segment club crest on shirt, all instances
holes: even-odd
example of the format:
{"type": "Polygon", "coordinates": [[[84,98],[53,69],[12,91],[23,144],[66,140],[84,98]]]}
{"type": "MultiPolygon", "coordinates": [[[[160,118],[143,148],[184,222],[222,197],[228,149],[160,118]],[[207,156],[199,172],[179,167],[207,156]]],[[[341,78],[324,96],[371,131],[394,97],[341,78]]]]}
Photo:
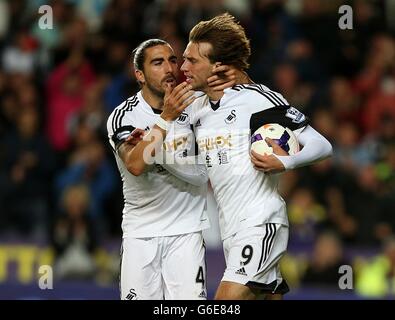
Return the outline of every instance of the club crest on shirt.
{"type": "Polygon", "coordinates": [[[136,290],[132,288],[129,292],[125,298],[127,300],[135,300],[137,299],[137,295],[135,291],[136,290]]]}
{"type": "Polygon", "coordinates": [[[230,124],[234,122],[235,120],[236,122],[236,115],[235,110],[232,110],[230,114],[224,119],[225,123],[230,124]]]}

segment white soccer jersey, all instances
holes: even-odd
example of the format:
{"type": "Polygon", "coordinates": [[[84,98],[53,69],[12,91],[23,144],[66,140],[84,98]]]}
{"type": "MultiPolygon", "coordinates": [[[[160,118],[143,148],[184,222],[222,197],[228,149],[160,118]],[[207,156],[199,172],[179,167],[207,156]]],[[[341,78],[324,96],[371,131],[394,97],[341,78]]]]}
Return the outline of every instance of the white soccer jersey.
{"type": "Polygon", "coordinates": [[[195,100],[192,106],[193,113],[191,118],[200,152],[205,162],[218,206],[221,234],[222,240],[243,229],[265,223],[276,223],[288,225],[285,202],[278,193],[278,175],[267,175],[253,168],[250,158],[250,138],[252,133],[261,126],[268,123],[278,123],[293,130],[297,130],[296,135],[307,125],[308,121],[306,117],[296,109],[290,106],[281,94],[271,91],[267,87],[258,84],[238,85],[224,91],[224,96],[215,104],[209,101],[208,97],[205,95],[195,100]]]}
{"type": "MultiPolygon", "coordinates": [[[[141,176],[134,176],[128,171],[116,151],[117,145],[136,128],[148,130],[152,128],[158,119],[160,112],[150,107],[143,98],[140,90],[135,96],[128,99],[117,107],[108,118],[107,127],[109,140],[113,150],[123,183],[124,204],[122,225],[123,237],[130,237],[139,238],[143,237],[166,236],[182,234],[203,230],[209,227],[209,222],[206,212],[206,200],[207,186],[198,187],[183,181],[168,172],[158,164],[151,165],[141,176]]],[[[179,157],[187,156],[189,146],[194,144],[194,137],[190,125],[188,110],[185,110],[170,129],[163,144],[163,149],[179,157]]]]}

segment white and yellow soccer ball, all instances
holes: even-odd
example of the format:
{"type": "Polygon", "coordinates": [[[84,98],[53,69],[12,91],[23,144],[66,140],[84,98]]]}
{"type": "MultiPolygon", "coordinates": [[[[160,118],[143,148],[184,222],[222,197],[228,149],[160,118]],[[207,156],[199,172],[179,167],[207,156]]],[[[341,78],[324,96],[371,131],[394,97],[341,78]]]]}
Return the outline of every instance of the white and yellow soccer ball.
{"type": "Polygon", "coordinates": [[[269,155],[273,153],[273,149],[265,140],[265,138],[269,138],[273,140],[283,149],[290,155],[292,155],[296,153],[300,150],[298,141],[293,131],[280,125],[276,123],[269,123],[271,124],[266,124],[257,129],[251,136],[251,150],[254,150],[256,153],[264,155],[269,155]]]}

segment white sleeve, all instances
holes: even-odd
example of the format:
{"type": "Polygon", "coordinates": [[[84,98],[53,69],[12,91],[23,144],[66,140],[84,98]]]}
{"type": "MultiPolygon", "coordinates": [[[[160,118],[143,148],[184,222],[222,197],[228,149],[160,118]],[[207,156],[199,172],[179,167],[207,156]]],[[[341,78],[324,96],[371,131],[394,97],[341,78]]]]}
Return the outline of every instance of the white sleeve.
{"type": "Polygon", "coordinates": [[[188,157],[188,159],[179,159],[175,162],[171,164],[162,163],[161,166],[169,172],[180,179],[186,182],[196,186],[202,186],[208,182],[208,176],[205,164],[199,164],[198,160],[200,159],[197,155],[192,157],[188,157]]]}
{"type": "Polygon", "coordinates": [[[275,155],[283,164],[286,170],[292,169],[312,164],[319,161],[331,156],[333,152],[331,143],[323,136],[308,124],[300,133],[298,136],[298,141],[304,147],[301,151],[293,155],[287,156],[283,156],[275,155]]]}

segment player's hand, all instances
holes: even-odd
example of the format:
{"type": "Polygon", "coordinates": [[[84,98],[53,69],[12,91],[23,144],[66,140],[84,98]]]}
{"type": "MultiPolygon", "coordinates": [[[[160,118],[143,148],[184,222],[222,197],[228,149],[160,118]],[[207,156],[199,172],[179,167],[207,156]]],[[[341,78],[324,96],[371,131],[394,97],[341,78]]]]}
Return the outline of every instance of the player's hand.
{"type": "Polygon", "coordinates": [[[125,142],[134,147],[135,146],[142,140],[146,132],[145,131],[145,130],[137,128],[138,129],[133,130],[133,131],[125,140],[125,142]]]}
{"type": "MultiPolygon", "coordinates": [[[[253,164],[255,169],[270,174],[279,173],[285,171],[285,167],[279,159],[273,155],[263,155],[259,154],[252,150],[251,151],[251,160],[253,164]]],[[[279,146],[276,142],[269,138],[264,139],[273,149],[273,153],[277,155],[288,155],[288,153],[279,146]]]]}
{"type": "Polygon", "coordinates": [[[187,82],[183,82],[177,86],[173,90],[170,84],[166,84],[165,91],[163,111],[162,110],[161,116],[164,120],[169,121],[173,121],[177,119],[181,114],[183,110],[195,100],[194,93],[191,86],[187,82]]]}
{"type": "Polygon", "coordinates": [[[253,83],[249,76],[244,72],[235,68],[235,67],[227,65],[215,65],[212,70],[213,75],[207,79],[208,85],[215,91],[222,91],[227,88],[229,88],[236,84],[249,83],[253,83]]]}

